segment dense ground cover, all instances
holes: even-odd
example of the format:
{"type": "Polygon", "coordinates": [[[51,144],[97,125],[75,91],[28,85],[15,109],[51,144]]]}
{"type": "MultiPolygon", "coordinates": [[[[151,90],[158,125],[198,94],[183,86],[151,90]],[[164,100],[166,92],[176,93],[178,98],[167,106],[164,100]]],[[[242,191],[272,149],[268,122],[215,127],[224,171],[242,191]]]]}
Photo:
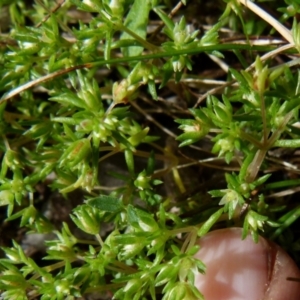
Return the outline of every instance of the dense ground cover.
{"type": "Polygon", "coordinates": [[[184,299],[201,299],[201,295],[193,285],[194,274],[205,270],[204,264],[192,256],[198,251],[196,240],[212,229],[237,226],[243,228],[243,237],[250,233],[255,241],[261,234],[282,246],[299,263],[299,163],[300,128],[299,117],[299,71],[300,27],[298,23],[300,4],[297,0],[251,2],[242,0],[207,1],[135,0],[60,0],[10,1],[0,0],[0,93],[1,165],[0,176],[1,234],[2,258],[0,263],[2,299],[103,299],[113,295],[117,299],[184,299]]]}

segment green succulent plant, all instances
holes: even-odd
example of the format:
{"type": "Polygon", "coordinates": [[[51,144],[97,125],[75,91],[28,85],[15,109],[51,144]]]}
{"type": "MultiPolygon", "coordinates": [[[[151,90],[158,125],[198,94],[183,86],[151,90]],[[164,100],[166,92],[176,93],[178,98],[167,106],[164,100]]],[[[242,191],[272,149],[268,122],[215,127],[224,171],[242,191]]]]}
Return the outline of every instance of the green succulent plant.
{"type": "Polygon", "coordinates": [[[299,241],[295,233],[300,207],[295,197],[300,182],[297,149],[300,145],[299,114],[299,72],[296,67],[299,63],[299,25],[296,18],[300,6],[297,0],[271,1],[264,3],[268,10],[261,9],[259,3],[236,0],[217,1],[221,5],[212,8],[208,1],[134,0],[66,0],[0,1],[0,41],[0,119],[1,141],[0,199],[2,226],[16,226],[17,235],[4,239],[0,264],[0,293],[3,300],[40,299],[46,300],[74,299],[95,293],[100,300],[110,296],[116,299],[162,299],[167,300],[204,299],[194,285],[195,273],[205,273],[205,265],[193,255],[198,251],[197,240],[213,228],[243,226],[243,239],[250,232],[256,242],[259,234],[275,241],[286,249],[299,264],[299,241]],[[34,234],[40,234],[44,240],[43,260],[36,259],[27,251],[24,240],[34,234]],[[45,207],[50,203],[73,206],[65,219],[61,216],[63,209],[49,213],[45,207]],[[266,12],[271,10],[278,15],[278,21],[266,12]],[[202,11],[197,21],[193,11],[202,11]]]}

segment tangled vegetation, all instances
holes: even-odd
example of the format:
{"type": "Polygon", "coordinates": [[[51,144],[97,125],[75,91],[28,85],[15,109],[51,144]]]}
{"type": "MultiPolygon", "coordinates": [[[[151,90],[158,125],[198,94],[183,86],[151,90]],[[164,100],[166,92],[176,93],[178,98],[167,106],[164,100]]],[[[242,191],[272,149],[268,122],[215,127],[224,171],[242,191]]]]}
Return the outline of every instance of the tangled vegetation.
{"type": "Polygon", "coordinates": [[[221,0],[217,1],[127,0],[0,0],[0,90],[1,166],[0,175],[1,235],[2,257],[0,261],[0,291],[2,300],[44,299],[160,299],[167,300],[204,299],[194,285],[194,274],[205,271],[205,265],[192,256],[199,250],[196,240],[212,229],[236,226],[243,227],[243,238],[250,232],[256,241],[261,234],[284,247],[299,264],[300,260],[299,216],[300,206],[297,195],[299,191],[300,101],[300,74],[298,70],[300,45],[300,26],[297,21],[300,5],[298,0],[271,1],[221,0]]]}

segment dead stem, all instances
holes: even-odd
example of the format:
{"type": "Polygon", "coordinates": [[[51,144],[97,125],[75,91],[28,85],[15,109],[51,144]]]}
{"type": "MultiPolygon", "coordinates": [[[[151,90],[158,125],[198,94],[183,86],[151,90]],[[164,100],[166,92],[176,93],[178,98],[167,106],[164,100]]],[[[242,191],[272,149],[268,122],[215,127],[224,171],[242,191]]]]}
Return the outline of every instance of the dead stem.
{"type": "Polygon", "coordinates": [[[290,44],[294,45],[294,41],[291,32],[284,26],[269,14],[258,6],[253,2],[249,0],[238,0],[238,1],[251,10],[260,17],[268,23],[282,35],[284,39],[286,39],[290,44]]]}
{"type": "Polygon", "coordinates": [[[60,7],[64,4],[65,0],[60,0],[56,5],[51,11],[49,11],[40,0],[36,0],[39,4],[40,5],[46,10],[48,11],[48,14],[44,17],[42,21],[41,20],[38,24],[37,23],[35,27],[38,28],[45,22],[50,18],[51,14],[55,13],[60,7]]]}

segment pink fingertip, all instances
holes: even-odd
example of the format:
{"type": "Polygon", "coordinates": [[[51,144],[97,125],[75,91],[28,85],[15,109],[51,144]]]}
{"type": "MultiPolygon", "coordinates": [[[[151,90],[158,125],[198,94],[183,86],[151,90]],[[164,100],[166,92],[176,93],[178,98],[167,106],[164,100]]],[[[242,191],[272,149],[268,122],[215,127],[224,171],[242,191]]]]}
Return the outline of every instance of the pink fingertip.
{"type": "Polygon", "coordinates": [[[242,228],[232,228],[213,231],[199,240],[200,249],[196,256],[206,264],[207,270],[206,275],[198,274],[194,283],[204,296],[206,300],[300,300],[300,283],[287,280],[287,277],[300,277],[300,271],[291,258],[279,247],[261,237],[256,245],[250,236],[247,236],[245,240],[241,240],[242,228]]]}

